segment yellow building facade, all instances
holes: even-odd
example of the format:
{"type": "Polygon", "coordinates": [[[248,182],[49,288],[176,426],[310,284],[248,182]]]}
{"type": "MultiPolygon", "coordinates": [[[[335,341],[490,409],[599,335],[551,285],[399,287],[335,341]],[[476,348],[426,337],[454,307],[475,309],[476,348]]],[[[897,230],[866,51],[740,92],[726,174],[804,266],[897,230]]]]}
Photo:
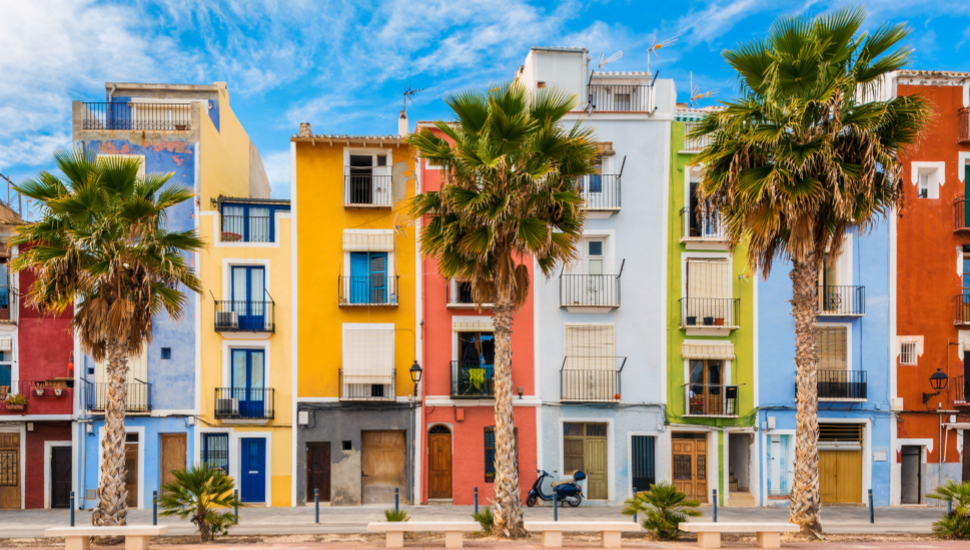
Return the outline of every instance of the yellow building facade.
{"type": "Polygon", "coordinates": [[[418,185],[414,151],[398,136],[345,136],[313,135],[305,124],[291,141],[292,189],[296,252],[294,289],[297,396],[293,481],[294,505],[313,502],[314,494],[332,505],[393,502],[395,489],[404,503],[412,499],[416,442],[413,429],[419,412],[410,370],[418,358],[416,323],[418,288],[416,226],[407,216],[407,207],[418,185]]]}

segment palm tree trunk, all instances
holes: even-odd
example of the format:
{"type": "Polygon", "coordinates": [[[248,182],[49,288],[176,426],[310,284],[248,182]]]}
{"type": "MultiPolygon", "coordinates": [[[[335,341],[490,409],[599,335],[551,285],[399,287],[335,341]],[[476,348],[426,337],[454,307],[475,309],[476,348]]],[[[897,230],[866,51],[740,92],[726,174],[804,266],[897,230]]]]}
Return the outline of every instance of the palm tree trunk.
{"type": "Polygon", "coordinates": [[[507,286],[497,282],[497,298],[493,313],[495,344],[494,381],[495,395],[495,458],[496,472],[493,489],[494,525],[492,533],[511,538],[521,538],[527,536],[524,526],[519,482],[514,422],[511,366],[512,352],[511,348],[512,320],[514,305],[507,286]]]}
{"type": "Polygon", "coordinates": [[[820,519],[820,500],[818,466],[819,458],[817,445],[819,429],[817,415],[818,405],[817,382],[817,358],[815,323],[818,299],[817,294],[818,275],[817,266],[811,257],[804,261],[794,261],[790,275],[793,285],[792,313],[795,321],[796,351],[796,453],[794,479],[790,499],[790,521],[801,526],[802,532],[808,534],[820,534],[822,530],[820,519]]]}
{"type": "Polygon", "coordinates": [[[108,358],[107,373],[108,383],[106,395],[104,435],[102,445],[101,475],[98,491],[98,504],[92,516],[92,524],[98,526],[109,526],[126,525],[127,510],[126,505],[127,496],[126,483],[125,444],[125,419],[127,384],[127,342],[114,340],[108,343],[108,358]]]}

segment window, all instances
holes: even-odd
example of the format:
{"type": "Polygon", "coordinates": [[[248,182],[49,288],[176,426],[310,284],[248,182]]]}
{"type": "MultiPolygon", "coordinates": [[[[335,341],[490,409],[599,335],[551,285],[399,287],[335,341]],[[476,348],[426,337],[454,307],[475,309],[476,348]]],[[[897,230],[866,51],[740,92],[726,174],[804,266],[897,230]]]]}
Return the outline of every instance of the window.
{"type": "Polygon", "coordinates": [[[352,446],[352,441],[348,440],[343,440],[342,443],[342,450],[345,451],[352,451],[353,447],[352,446]]]}
{"type": "Polygon", "coordinates": [[[350,273],[349,288],[350,304],[381,304],[388,303],[388,254],[384,252],[351,252],[350,257],[350,273]]]}
{"type": "Polygon", "coordinates": [[[344,201],[346,205],[391,206],[391,193],[392,181],[389,163],[388,154],[384,153],[352,153],[347,157],[349,163],[345,170],[345,197],[344,201]]]}
{"type": "Polygon", "coordinates": [[[394,398],[393,384],[394,378],[394,331],[392,327],[384,328],[380,325],[372,327],[357,325],[344,325],[343,344],[343,365],[341,373],[343,390],[342,397],[362,399],[375,398],[394,398]]]}
{"type": "Polygon", "coordinates": [[[275,229],[273,221],[275,209],[267,206],[237,205],[226,204],[222,206],[222,230],[221,241],[226,242],[273,242],[275,229]]]}
{"type": "Polygon", "coordinates": [[[922,173],[918,175],[918,180],[917,197],[922,199],[928,198],[929,194],[929,173],[922,173]]]}
{"type": "Polygon", "coordinates": [[[944,182],[943,174],[945,169],[945,162],[913,162],[911,166],[912,171],[911,176],[911,183],[917,187],[917,197],[923,199],[939,199],[939,188],[944,182]]]}
{"type": "Polygon", "coordinates": [[[722,361],[713,359],[693,359],[689,361],[690,383],[688,390],[689,414],[696,415],[730,416],[736,414],[735,406],[736,400],[736,387],[725,385],[725,369],[722,361]]]}
{"type": "Polygon", "coordinates": [[[261,349],[231,349],[231,395],[220,399],[221,403],[216,403],[222,413],[231,416],[237,415],[250,418],[259,418],[264,416],[264,399],[265,351],[261,349]],[[230,406],[232,410],[226,411],[225,406],[230,406]]]}
{"type": "Polygon", "coordinates": [[[161,359],[164,360],[170,360],[171,358],[171,348],[169,347],[162,347],[161,350],[161,359]]]}
{"type": "Polygon", "coordinates": [[[902,365],[913,366],[917,366],[917,342],[901,342],[900,363],[902,365]]]}
{"type": "Polygon", "coordinates": [[[846,370],[848,366],[847,343],[847,327],[841,326],[837,327],[816,327],[816,344],[819,361],[818,364],[818,370],[846,370]]]}
{"type": "Polygon", "coordinates": [[[616,371],[617,359],[615,352],[614,325],[565,325],[565,358],[561,373],[561,401],[618,401],[620,396],[616,371]]]}
{"type": "Polygon", "coordinates": [[[729,259],[687,258],[685,276],[686,282],[685,287],[686,295],[683,301],[684,326],[734,326],[731,279],[731,265],[729,259]]]}
{"type": "Polygon", "coordinates": [[[204,433],[202,439],[202,461],[212,467],[221,469],[228,474],[229,458],[229,435],[225,433],[204,433]]]}
{"type": "MultiPolygon", "coordinates": [[[[485,482],[488,483],[494,482],[496,470],[496,443],[494,430],[494,426],[484,427],[485,448],[484,451],[484,462],[485,482]]],[[[518,449],[517,428],[514,428],[514,437],[515,441],[514,454],[514,463],[518,466],[518,449]]]]}
{"type": "Polygon", "coordinates": [[[11,389],[13,380],[12,373],[12,352],[5,350],[0,352],[0,395],[5,396],[11,389]]]}
{"type": "Polygon", "coordinates": [[[0,319],[9,319],[10,317],[9,311],[10,307],[9,278],[5,261],[0,262],[0,319]]]}
{"type": "Polygon", "coordinates": [[[231,266],[231,311],[235,317],[228,322],[237,324],[233,328],[248,331],[260,331],[265,329],[267,322],[265,288],[265,268],[261,266],[231,266]]]}

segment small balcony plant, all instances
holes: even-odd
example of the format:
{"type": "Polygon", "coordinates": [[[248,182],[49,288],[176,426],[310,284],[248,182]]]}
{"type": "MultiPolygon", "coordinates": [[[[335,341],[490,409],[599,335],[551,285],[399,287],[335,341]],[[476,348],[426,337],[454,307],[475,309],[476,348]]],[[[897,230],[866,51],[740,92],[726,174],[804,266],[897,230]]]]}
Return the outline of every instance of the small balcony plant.
{"type": "Polygon", "coordinates": [[[27,400],[25,396],[18,394],[9,394],[5,400],[6,408],[9,410],[23,410],[27,404],[27,400]]]}

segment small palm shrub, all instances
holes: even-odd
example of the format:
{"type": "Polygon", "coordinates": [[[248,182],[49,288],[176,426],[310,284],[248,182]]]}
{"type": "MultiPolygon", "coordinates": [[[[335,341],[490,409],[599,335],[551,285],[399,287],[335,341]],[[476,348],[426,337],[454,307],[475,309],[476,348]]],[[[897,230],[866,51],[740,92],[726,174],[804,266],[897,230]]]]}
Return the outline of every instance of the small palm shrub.
{"type": "Polygon", "coordinates": [[[933,524],[933,532],[941,538],[962,539],[970,539],[970,482],[960,483],[951,480],[937,489],[926,497],[952,503],[952,510],[949,514],[945,514],[933,524]]]}
{"type": "Polygon", "coordinates": [[[401,510],[388,509],[384,511],[384,514],[387,522],[404,522],[410,519],[408,516],[407,511],[401,510]]]}
{"type": "Polygon", "coordinates": [[[670,540],[677,539],[682,533],[679,528],[679,524],[685,521],[690,517],[698,517],[702,513],[696,509],[701,504],[695,500],[687,500],[687,495],[677,489],[675,485],[669,482],[660,482],[652,486],[650,490],[639,492],[624,502],[623,514],[629,516],[641,514],[644,518],[641,523],[644,529],[653,532],[659,539],[670,540]]]}
{"type": "Polygon", "coordinates": [[[494,518],[489,507],[486,506],[482,511],[472,514],[473,519],[479,523],[481,527],[481,532],[485,534],[490,534],[494,524],[494,518]]]}
{"type": "Polygon", "coordinates": [[[238,524],[238,517],[233,513],[232,508],[243,506],[233,494],[234,481],[220,469],[207,464],[196,465],[188,469],[176,470],[172,472],[176,480],[164,486],[159,501],[162,516],[177,516],[183,520],[187,518],[196,525],[202,543],[210,541],[215,536],[227,534],[230,527],[238,524]],[[230,509],[223,513],[217,509],[230,509]]]}

